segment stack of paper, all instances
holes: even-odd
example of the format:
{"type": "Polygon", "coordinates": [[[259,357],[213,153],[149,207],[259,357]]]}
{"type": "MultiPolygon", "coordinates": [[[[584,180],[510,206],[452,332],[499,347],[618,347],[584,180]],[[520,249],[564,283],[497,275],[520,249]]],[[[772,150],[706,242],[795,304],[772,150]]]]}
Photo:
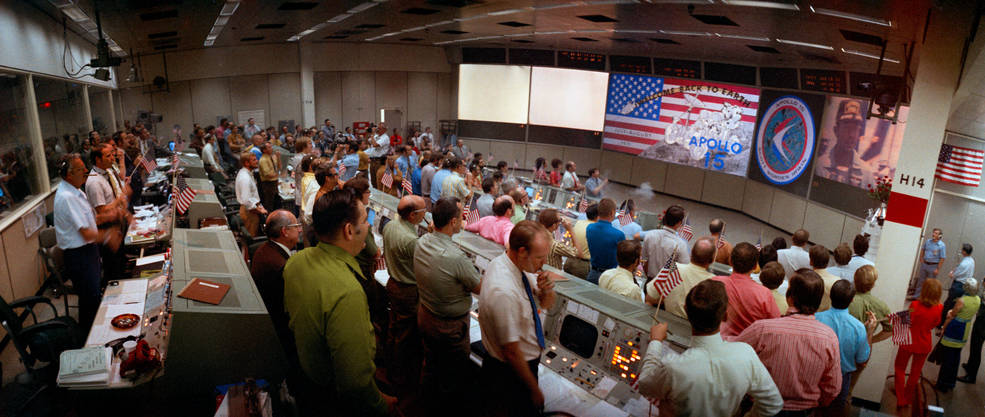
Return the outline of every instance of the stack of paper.
{"type": "Polygon", "coordinates": [[[64,387],[97,387],[106,386],[110,378],[112,359],[112,349],[101,346],[65,351],[60,354],[60,366],[57,378],[57,385],[64,387]]]}

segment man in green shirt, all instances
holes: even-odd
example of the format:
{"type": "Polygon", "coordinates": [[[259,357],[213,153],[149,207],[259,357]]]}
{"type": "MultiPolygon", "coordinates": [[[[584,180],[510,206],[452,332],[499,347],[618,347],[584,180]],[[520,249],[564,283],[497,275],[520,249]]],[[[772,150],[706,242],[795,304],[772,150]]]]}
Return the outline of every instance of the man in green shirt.
{"type": "Polygon", "coordinates": [[[313,226],[319,242],[315,247],[306,248],[289,259],[284,270],[285,292],[285,306],[290,318],[289,325],[294,335],[302,372],[314,384],[299,392],[298,399],[304,415],[341,415],[382,416],[396,413],[396,399],[380,392],[374,379],[375,369],[373,358],[376,348],[366,296],[357,280],[362,274],[353,256],[363,248],[369,227],[364,204],[349,191],[338,190],[327,193],[316,201],[313,210],[313,226]]]}
{"type": "Polygon", "coordinates": [[[399,218],[386,224],[383,230],[384,255],[389,276],[386,288],[390,303],[389,322],[386,341],[387,375],[388,382],[400,393],[410,390],[416,390],[420,375],[421,358],[421,341],[417,326],[418,290],[414,270],[414,250],[418,239],[417,228],[426,215],[426,206],[423,198],[415,195],[408,195],[400,199],[397,209],[399,218]]]}
{"type": "Polygon", "coordinates": [[[421,380],[422,401],[429,415],[442,415],[442,411],[453,410],[464,413],[468,406],[467,402],[470,397],[467,391],[470,365],[470,338],[469,331],[472,294],[479,294],[481,277],[473,262],[451,238],[462,230],[462,209],[457,197],[441,198],[433,205],[432,214],[434,232],[424,235],[418,240],[414,254],[414,270],[417,277],[420,297],[417,320],[423,342],[425,359],[421,380]]]}

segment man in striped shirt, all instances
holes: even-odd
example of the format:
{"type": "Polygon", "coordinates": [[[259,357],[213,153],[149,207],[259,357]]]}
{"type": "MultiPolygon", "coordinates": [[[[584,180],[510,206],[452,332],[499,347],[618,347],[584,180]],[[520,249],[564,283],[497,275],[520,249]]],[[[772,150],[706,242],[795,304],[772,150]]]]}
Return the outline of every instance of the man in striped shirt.
{"type": "Polygon", "coordinates": [[[789,306],[788,315],[780,318],[755,321],[732,341],[744,342],[752,346],[778,386],[784,400],[783,411],[777,416],[808,416],[817,408],[829,405],[841,390],[841,373],[839,340],[831,328],[815,319],[814,314],[817,310],[824,294],[824,283],[816,272],[806,269],[799,269],[791,278],[789,288],[786,295],[789,306]]]}

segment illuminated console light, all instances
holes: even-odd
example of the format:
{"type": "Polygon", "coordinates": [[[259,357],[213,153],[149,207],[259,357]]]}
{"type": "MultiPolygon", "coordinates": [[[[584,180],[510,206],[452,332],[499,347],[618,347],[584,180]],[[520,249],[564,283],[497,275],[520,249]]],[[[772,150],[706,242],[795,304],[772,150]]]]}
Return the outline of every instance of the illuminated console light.
{"type": "Polygon", "coordinates": [[[546,359],[545,361],[548,365],[549,363],[550,365],[551,361],[550,359],[546,359]]]}
{"type": "Polygon", "coordinates": [[[627,374],[626,373],[622,373],[621,376],[623,378],[627,378],[627,374]]]}
{"type": "Polygon", "coordinates": [[[567,362],[568,360],[566,357],[562,357],[562,360],[563,362],[567,362]]]}
{"type": "Polygon", "coordinates": [[[552,344],[551,349],[556,351],[557,349],[557,348],[554,344],[553,346],[552,344]]]}

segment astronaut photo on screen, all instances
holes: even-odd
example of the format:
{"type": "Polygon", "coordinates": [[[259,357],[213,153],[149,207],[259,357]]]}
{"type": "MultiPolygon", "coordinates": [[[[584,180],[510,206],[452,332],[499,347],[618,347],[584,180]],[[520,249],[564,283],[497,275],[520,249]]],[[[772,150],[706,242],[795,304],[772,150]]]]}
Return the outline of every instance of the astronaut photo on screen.
{"type": "Polygon", "coordinates": [[[877,118],[866,119],[868,103],[859,99],[839,97],[828,97],[826,105],[817,153],[815,174],[827,179],[862,188],[875,183],[878,178],[894,175],[905,125],[906,107],[901,108],[899,121],[894,125],[891,121],[877,118]]]}

